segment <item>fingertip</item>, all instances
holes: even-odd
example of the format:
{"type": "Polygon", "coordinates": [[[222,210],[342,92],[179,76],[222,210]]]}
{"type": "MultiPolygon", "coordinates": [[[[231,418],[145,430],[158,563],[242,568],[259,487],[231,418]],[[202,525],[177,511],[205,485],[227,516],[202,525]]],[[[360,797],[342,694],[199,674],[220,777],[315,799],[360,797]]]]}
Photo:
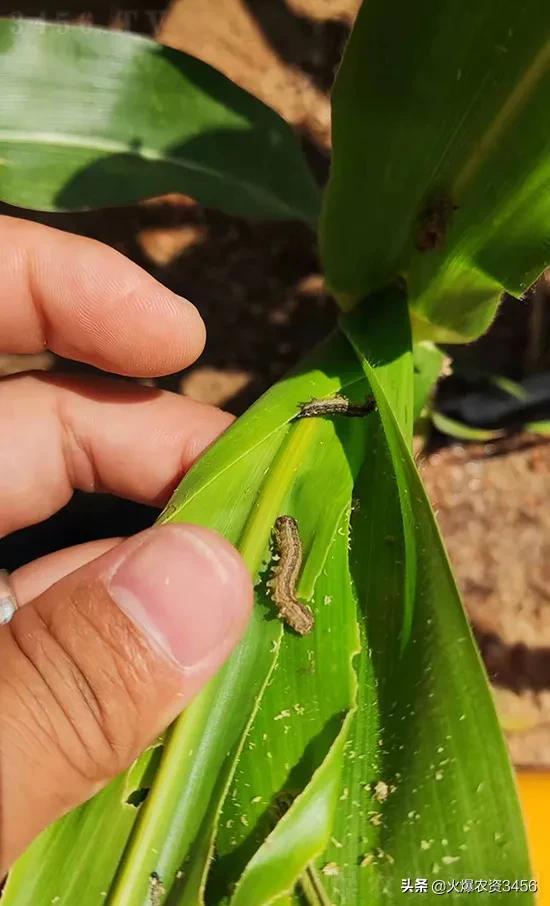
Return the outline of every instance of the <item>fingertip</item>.
{"type": "Polygon", "coordinates": [[[4,352],[35,352],[47,347],[60,355],[128,376],[154,377],[172,373],[192,363],[202,352],[205,342],[205,326],[197,309],[192,303],[165,287],[135,263],[116,250],[97,241],[41,225],[11,218],[0,218],[0,240],[5,248],[0,295],[0,335],[4,352]],[[17,307],[10,304],[13,297],[18,299],[17,307]]]}
{"type": "Polygon", "coordinates": [[[96,242],[93,249],[81,248],[80,263],[68,274],[53,305],[57,306],[58,314],[53,322],[56,326],[49,346],[55,352],[125,376],[156,377],[174,373],[192,364],[202,353],[206,340],[206,327],[198,310],[192,302],[170,290],[120,253],[96,242]],[[70,315],[64,314],[70,307],[70,315]]]}
{"type": "Polygon", "coordinates": [[[189,525],[159,525],[124,542],[61,579],[19,610],[1,636],[0,671],[3,798],[0,823],[2,865],[8,866],[38,832],[71,808],[83,802],[127,768],[192,699],[223,662],[245,631],[252,599],[251,579],[237,552],[223,538],[205,528],[189,525]]]}
{"type": "Polygon", "coordinates": [[[219,667],[244,633],[250,614],[253,598],[252,581],[244,562],[235,548],[219,534],[204,527],[190,524],[173,524],[155,527],[118,548],[106,584],[110,596],[151,642],[156,644],[184,670],[187,695],[196,692],[195,683],[189,684],[192,676],[200,686],[219,667]]]}
{"type": "Polygon", "coordinates": [[[173,292],[142,272],[139,283],[131,293],[121,299],[117,317],[120,321],[119,342],[118,349],[108,348],[102,367],[106,370],[113,370],[113,356],[116,355],[118,362],[117,372],[126,376],[157,377],[172,374],[194,363],[203,352],[206,341],[206,329],[203,319],[195,305],[184,297],[173,292]]]}

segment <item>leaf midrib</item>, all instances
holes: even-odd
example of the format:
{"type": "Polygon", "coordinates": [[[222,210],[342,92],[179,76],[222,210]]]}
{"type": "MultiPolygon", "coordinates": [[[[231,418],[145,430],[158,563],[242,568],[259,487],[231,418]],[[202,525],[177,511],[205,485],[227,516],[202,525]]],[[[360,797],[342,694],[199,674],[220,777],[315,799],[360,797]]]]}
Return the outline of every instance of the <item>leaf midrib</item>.
{"type": "MultiPolygon", "coordinates": [[[[237,455],[230,459],[220,468],[216,472],[205,479],[203,483],[188,494],[178,503],[176,500],[168,502],[175,504],[178,512],[185,505],[191,501],[208,486],[236,464],[247,456],[278,432],[294,418],[296,413],[286,417],[278,424],[273,427],[273,429],[262,435],[259,439],[237,455]]],[[[364,383],[364,376],[362,375],[347,381],[345,380],[333,391],[336,393],[351,387],[356,384],[364,383]]],[[[201,463],[204,459],[201,459],[197,462],[201,463]]]]}
{"type": "MultiPolygon", "coordinates": [[[[144,146],[136,147],[123,142],[105,139],[97,140],[81,135],[63,135],[53,132],[8,130],[0,128],[0,143],[10,144],[48,145],[56,147],[78,148],[85,150],[130,155],[140,160],[165,163],[221,181],[230,182],[239,189],[245,190],[250,194],[275,206],[290,217],[295,217],[298,212],[279,197],[255,184],[219,170],[182,156],[175,157],[163,150],[144,146]]],[[[5,165],[3,160],[0,165],[5,165]]]]}

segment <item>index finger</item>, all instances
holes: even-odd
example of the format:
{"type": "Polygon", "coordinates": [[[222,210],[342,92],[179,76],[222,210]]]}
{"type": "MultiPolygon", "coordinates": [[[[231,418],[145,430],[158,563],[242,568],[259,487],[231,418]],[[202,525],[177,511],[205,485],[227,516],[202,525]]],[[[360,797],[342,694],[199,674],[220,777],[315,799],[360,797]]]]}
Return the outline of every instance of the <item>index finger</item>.
{"type": "Polygon", "coordinates": [[[96,241],[11,217],[0,216],[0,353],[35,353],[47,347],[57,354],[124,375],[155,376],[174,372],[194,361],[203,350],[205,338],[204,324],[196,308],[186,300],[173,293],[120,253],[96,241]]]}

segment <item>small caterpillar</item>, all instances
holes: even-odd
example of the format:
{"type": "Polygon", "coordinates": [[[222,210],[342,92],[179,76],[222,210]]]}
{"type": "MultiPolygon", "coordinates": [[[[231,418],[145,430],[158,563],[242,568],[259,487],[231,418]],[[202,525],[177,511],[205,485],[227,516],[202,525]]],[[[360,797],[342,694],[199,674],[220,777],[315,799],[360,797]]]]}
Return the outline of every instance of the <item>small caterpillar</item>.
{"type": "Polygon", "coordinates": [[[314,399],[306,403],[300,403],[300,410],[294,418],[300,418],[330,416],[359,417],[364,417],[376,409],[376,404],[374,398],[367,398],[364,403],[358,404],[353,403],[345,396],[339,394],[332,397],[324,399],[314,399]]]}
{"type": "Polygon", "coordinates": [[[303,551],[297,523],[293,517],[286,515],[282,515],[277,518],[274,529],[277,552],[279,559],[274,566],[272,576],[268,583],[272,598],[279,612],[280,617],[293,629],[300,635],[306,635],[311,631],[314,625],[314,617],[309,607],[298,600],[296,596],[296,585],[302,565],[303,551]]]}

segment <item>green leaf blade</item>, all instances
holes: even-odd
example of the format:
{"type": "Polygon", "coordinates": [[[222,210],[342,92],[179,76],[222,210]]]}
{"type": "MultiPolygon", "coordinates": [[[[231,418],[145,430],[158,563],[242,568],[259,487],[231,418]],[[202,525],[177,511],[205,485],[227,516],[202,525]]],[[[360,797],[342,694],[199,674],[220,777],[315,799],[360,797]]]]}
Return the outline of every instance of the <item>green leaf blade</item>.
{"type": "Polygon", "coordinates": [[[401,276],[406,277],[419,339],[459,341],[480,335],[492,320],[503,289],[521,295],[550,260],[548,232],[550,172],[546,109],[550,83],[549,12],[543,0],[498,4],[483,0],[466,10],[460,0],[446,0],[435,7],[429,0],[413,5],[400,1],[369,0],[362,6],[336,82],[333,119],[334,159],[321,225],[321,242],[327,277],[345,307],[401,276]]]}
{"type": "MultiPolygon", "coordinates": [[[[511,769],[485,675],[467,623],[431,509],[397,418],[390,407],[380,406],[388,375],[381,371],[371,385],[383,415],[367,449],[367,455],[354,492],[362,503],[352,516],[350,568],[362,616],[362,648],[357,667],[359,677],[357,709],[350,732],[342,779],[343,794],[357,806],[350,812],[338,811],[332,841],[323,857],[340,868],[325,879],[335,903],[401,904],[410,894],[401,890],[401,879],[420,878],[451,884],[454,879],[527,878],[531,876],[521,815],[511,769]],[[412,553],[416,559],[414,597],[409,633],[403,645],[402,637],[404,573],[408,572],[412,553]],[[414,533],[415,542],[407,552],[406,531],[414,533]],[[391,470],[397,473],[393,485],[383,480],[391,470]]],[[[376,350],[378,361],[395,358],[379,343],[380,306],[367,304],[345,323],[367,376],[376,368],[365,356],[376,350]]],[[[479,901],[532,903],[532,894],[520,891],[484,893],[476,892],[479,901]]],[[[465,894],[452,888],[446,895],[457,901],[465,894]]],[[[390,309],[394,326],[399,318],[398,303],[390,309]]],[[[438,895],[431,892],[428,903],[438,895]]]]}
{"type": "MultiPolygon", "coordinates": [[[[317,622],[310,635],[300,640],[284,634],[276,667],[243,747],[235,777],[222,811],[216,842],[218,859],[213,868],[207,903],[218,903],[236,882],[236,903],[250,895],[249,885],[255,885],[255,903],[271,902],[276,893],[288,892],[316,854],[321,852],[330,835],[335,802],[334,797],[341,766],[341,753],[347,730],[347,715],[353,710],[357,682],[351,665],[358,646],[354,599],[350,591],[347,564],[349,512],[347,508],[330,543],[328,557],[315,583],[311,602],[317,622]],[[293,854],[284,873],[279,864],[286,847],[293,854]],[[280,831],[278,821],[284,817],[284,826],[280,831]]],[[[298,591],[304,600],[307,579],[305,575],[298,591]]]]}
{"type": "Polygon", "coordinates": [[[147,197],[178,191],[192,196],[204,205],[252,218],[301,219],[315,226],[320,196],[290,128],[275,113],[206,64],[194,58],[135,35],[99,29],[0,19],[0,197],[11,204],[47,210],[77,210],[132,203],[147,197]]]}
{"type": "Polygon", "coordinates": [[[470,426],[465,423],[445,415],[437,410],[433,410],[430,415],[432,421],[435,427],[442,433],[459,440],[474,442],[486,442],[495,440],[504,436],[506,431],[495,429],[484,429],[470,426]]]}

